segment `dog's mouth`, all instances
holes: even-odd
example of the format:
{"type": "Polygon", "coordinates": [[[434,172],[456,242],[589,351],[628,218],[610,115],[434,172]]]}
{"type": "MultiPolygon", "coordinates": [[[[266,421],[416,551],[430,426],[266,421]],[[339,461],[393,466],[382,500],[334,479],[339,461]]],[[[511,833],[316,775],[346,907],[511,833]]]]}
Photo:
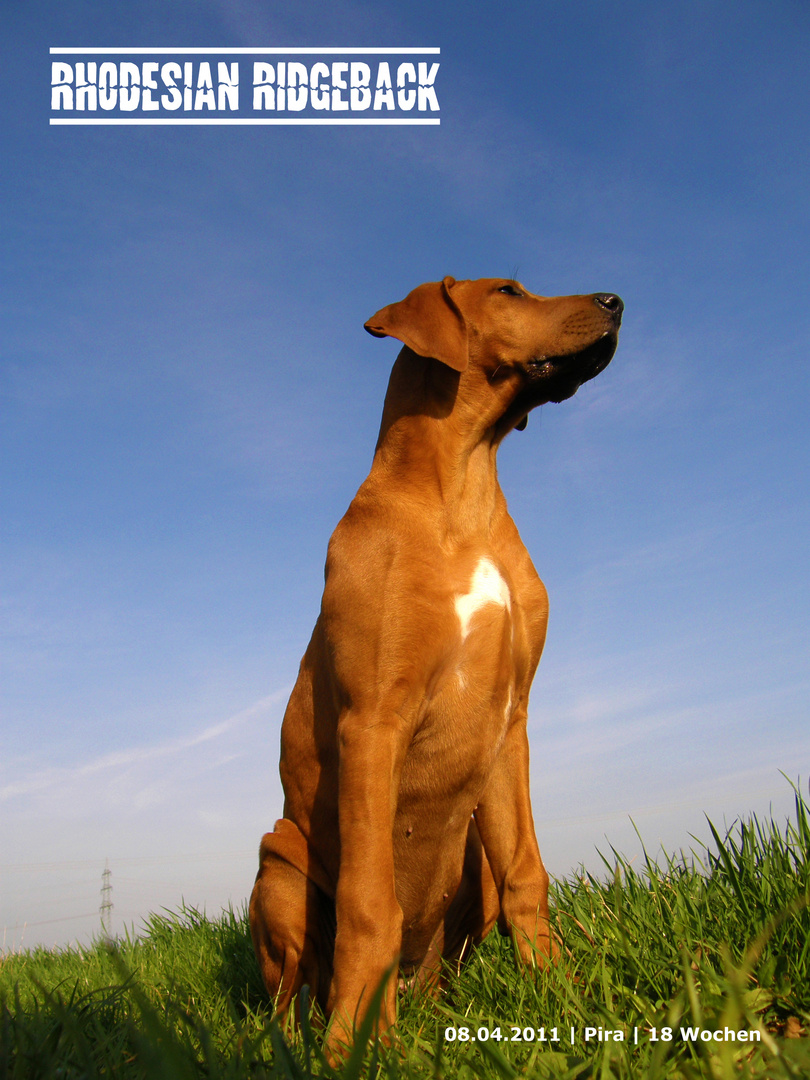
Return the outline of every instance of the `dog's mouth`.
{"type": "Polygon", "coordinates": [[[526,370],[533,399],[541,394],[544,401],[558,403],[572,396],[583,383],[592,379],[607,367],[615,352],[619,338],[615,331],[608,331],[590,345],[578,352],[556,356],[538,356],[529,361],[526,370]]]}
{"type": "Polygon", "coordinates": [[[615,352],[618,342],[618,329],[606,332],[584,349],[572,353],[557,355],[541,355],[530,359],[523,369],[525,380],[523,387],[502,419],[503,429],[507,431],[514,427],[520,431],[525,429],[529,412],[537,406],[548,402],[559,403],[573,396],[583,383],[594,378],[608,366],[615,352]]]}

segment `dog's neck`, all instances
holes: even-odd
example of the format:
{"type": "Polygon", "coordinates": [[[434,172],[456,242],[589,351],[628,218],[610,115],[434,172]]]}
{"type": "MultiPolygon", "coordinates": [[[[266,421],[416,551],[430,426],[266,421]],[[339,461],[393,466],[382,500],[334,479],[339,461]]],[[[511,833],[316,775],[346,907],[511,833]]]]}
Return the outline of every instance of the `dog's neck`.
{"type": "Polygon", "coordinates": [[[453,523],[453,530],[468,534],[488,529],[504,501],[497,477],[496,452],[505,431],[500,431],[498,422],[505,408],[494,392],[488,412],[480,411],[481,394],[471,384],[488,379],[485,371],[475,365],[461,375],[438,361],[420,357],[405,346],[400,353],[391,375],[369,482],[375,488],[378,478],[392,495],[416,493],[440,518],[453,523]]]}

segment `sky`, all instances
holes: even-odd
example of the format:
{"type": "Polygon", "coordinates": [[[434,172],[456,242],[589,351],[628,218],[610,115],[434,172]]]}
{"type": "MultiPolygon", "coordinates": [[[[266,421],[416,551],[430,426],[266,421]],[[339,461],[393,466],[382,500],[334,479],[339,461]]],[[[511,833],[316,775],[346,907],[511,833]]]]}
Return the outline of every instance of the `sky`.
{"type": "Polygon", "coordinates": [[[533,809],[542,853],[552,875],[601,870],[612,846],[630,858],[698,846],[742,814],[789,816],[796,782],[806,794],[810,765],[808,638],[810,244],[810,119],[807,66],[810,8],[801,0],[762,3],[530,2],[452,5],[205,0],[135,4],[35,1],[4,8],[0,98],[0,950],[89,941],[98,933],[103,866],[111,868],[112,933],[138,932],[150,912],[190,905],[212,914],[249,896],[260,836],[282,814],[277,752],[282,713],[319,606],[327,538],[368,471],[396,341],[370,338],[363,321],[425,280],[513,275],[540,295],[616,291],[627,304],[618,352],[608,369],[569,401],[537,410],[501,447],[498,471],[515,521],[550,594],[551,623],[529,710],[533,809]],[[427,47],[441,49],[435,82],[440,124],[417,126],[51,126],[50,47],[115,48],[427,47]]]}

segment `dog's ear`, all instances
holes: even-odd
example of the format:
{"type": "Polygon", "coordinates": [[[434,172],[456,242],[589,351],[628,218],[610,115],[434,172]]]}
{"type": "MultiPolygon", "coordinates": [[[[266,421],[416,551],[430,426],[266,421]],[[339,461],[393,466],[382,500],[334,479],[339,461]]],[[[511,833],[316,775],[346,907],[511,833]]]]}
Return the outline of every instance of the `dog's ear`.
{"type": "Polygon", "coordinates": [[[463,315],[451,296],[451,289],[456,283],[454,278],[447,276],[440,282],[426,283],[411,291],[404,300],[384,307],[364,324],[366,331],[377,337],[391,336],[398,339],[420,356],[435,358],[457,371],[464,371],[468,364],[468,344],[466,324],[463,315]]]}

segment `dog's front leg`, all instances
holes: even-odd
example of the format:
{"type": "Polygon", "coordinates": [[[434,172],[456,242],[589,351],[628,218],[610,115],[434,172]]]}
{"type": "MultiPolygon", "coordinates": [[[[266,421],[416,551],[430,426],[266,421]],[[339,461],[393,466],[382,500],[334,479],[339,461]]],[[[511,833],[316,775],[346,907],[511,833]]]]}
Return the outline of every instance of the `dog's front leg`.
{"type": "Polygon", "coordinates": [[[529,787],[529,750],[525,712],[516,714],[474,816],[499,894],[501,907],[500,927],[512,935],[517,954],[524,963],[530,966],[556,954],[557,947],[551,934],[548,901],[549,878],[541,859],[532,816],[529,787]]]}
{"type": "MultiPolygon", "coordinates": [[[[392,832],[402,761],[402,735],[398,718],[387,720],[349,712],[341,717],[338,727],[339,755],[339,827],[341,850],[336,902],[337,925],[330,1011],[332,1015],[328,1043],[334,1057],[341,1044],[350,1045],[354,1028],[359,1025],[383,977],[398,960],[402,938],[402,912],[395,894],[392,832]]],[[[378,1028],[382,1032],[395,1021],[396,977],[392,973],[384,992],[378,1028]]]]}

